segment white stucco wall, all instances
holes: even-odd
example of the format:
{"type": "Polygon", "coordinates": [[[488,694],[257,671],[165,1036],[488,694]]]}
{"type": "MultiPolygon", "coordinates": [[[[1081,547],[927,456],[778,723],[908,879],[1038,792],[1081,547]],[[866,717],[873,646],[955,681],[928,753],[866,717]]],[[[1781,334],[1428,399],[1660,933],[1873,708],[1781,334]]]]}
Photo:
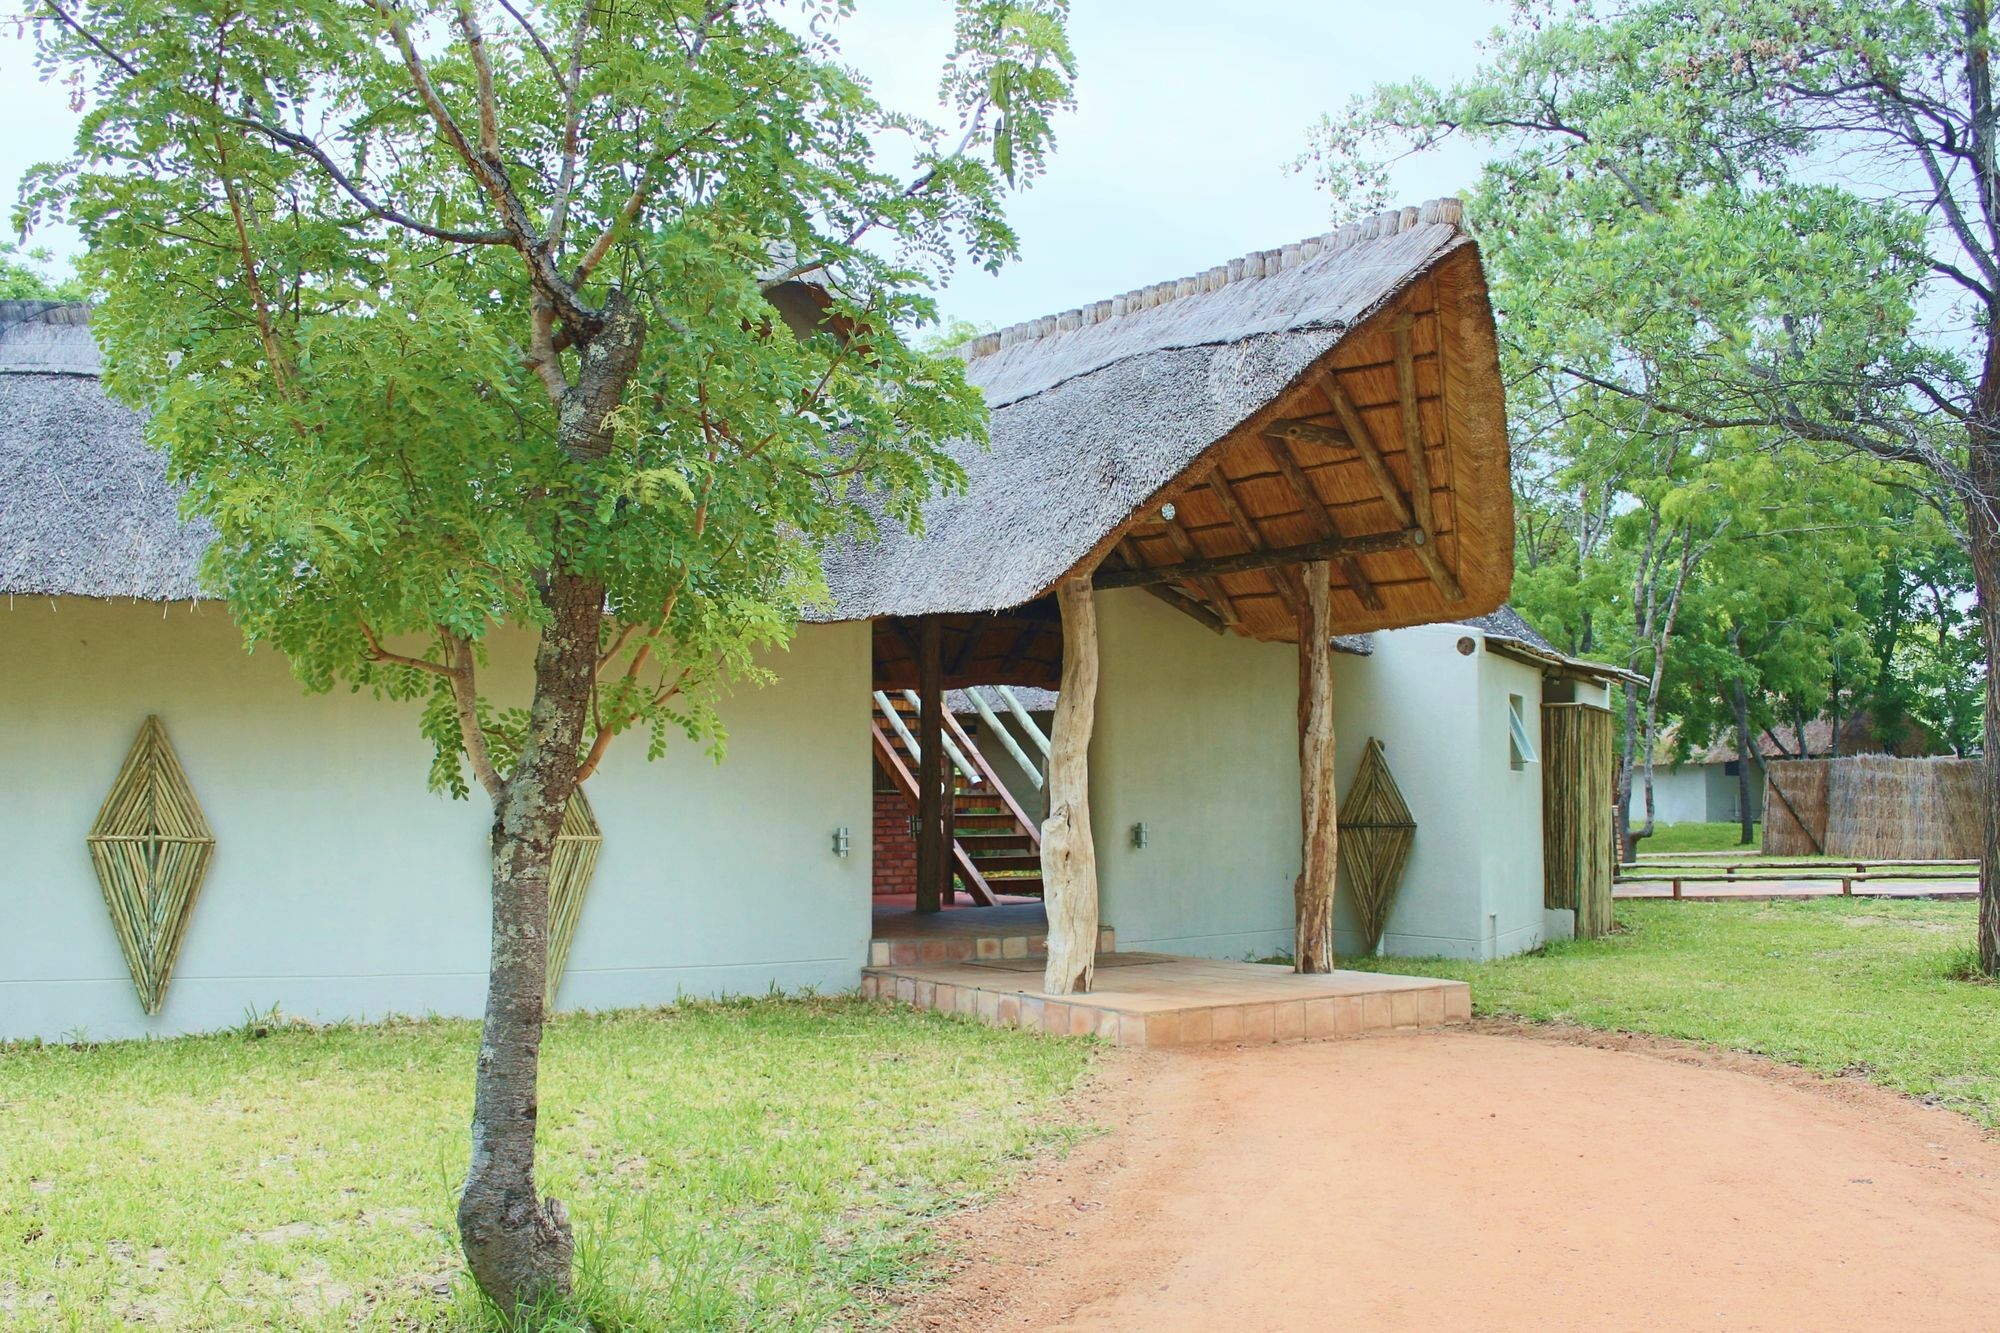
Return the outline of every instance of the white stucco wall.
{"type": "MultiPolygon", "coordinates": [[[[222,608],[17,599],[0,618],[0,1038],[166,1034],[231,1025],[274,1004],[317,1021],[404,1013],[475,1015],[483,1004],[487,913],[485,801],[452,802],[425,789],[427,754],[410,709],[349,694],[305,696],[275,654],[248,656],[222,608]],[[146,714],[159,713],[219,842],[160,1015],[142,1015],[92,871],[84,837],[146,714]]],[[[587,788],[606,838],[558,1000],[562,1008],[664,1003],[680,995],[856,985],[868,931],[870,801],[867,626],[802,627],[791,651],[773,658],[780,682],[728,701],[729,755],[720,767],[686,743],[648,765],[642,738],[625,737],[587,788]],[[852,829],[852,855],[833,856],[832,831],[852,829]]],[[[500,645],[501,670],[523,661],[524,640],[500,645]]]]}
{"type": "MultiPolygon", "coordinates": [[[[1707,821],[1728,816],[1710,816],[1710,782],[1704,765],[1688,764],[1677,767],[1656,766],[1653,778],[1655,824],[1707,821]]],[[[1646,818],[1643,772],[1634,774],[1633,788],[1628,806],[1629,817],[1634,826],[1642,826],[1646,818]]]]}
{"type": "MultiPolygon", "coordinates": [[[[1117,929],[1120,947],[1230,957],[1290,952],[1293,944],[1292,893],[1300,859],[1296,722],[1297,661],[1294,647],[1212,635],[1142,592],[1122,591],[1100,596],[1102,675],[1091,761],[1093,828],[1098,845],[1102,918],[1117,929]],[[1144,821],[1149,847],[1131,846],[1131,825],[1144,821]]],[[[1479,631],[1447,624],[1376,634],[1372,656],[1334,656],[1338,782],[1349,791],[1369,737],[1383,740],[1388,764],[1419,828],[1383,943],[1385,954],[1481,958],[1520,952],[1542,943],[1541,770],[1537,762],[1518,772],[1508,766],[1508,694],[1521,694],[1531,735],[1539,738],[1540,675],[1534,668],[1485,652],[1479,631]],[[1468,656],[1456,648],[1467,637],[1475,648],[1468,656]]],[[[1336,896],[1336,949],[1351,953],[1359,944],[1345,885],[1336,896]]]]}
{"type": "Polygon", "coordinates": [[[1293,647],[1213,634],[1141,591],[1120,590],[1098,596],[1101,678],[1090,758],[1093,826],[1099,862],[1101,918],[1118,931],[1119,948],[1238,958],[1291,950],[1293,940],[1292,885],[1299,869],[1300,835],[1296,729],[1297,659],[1293,647]],[[1143,821],[1148,829],[1148,847],[1133,848],[1130,828],[1143,821]]]}
{"type": "MultiPolygon", "coordinates": [[[[1388,955],[1487,958],[1520,952],[1542,943],[1541,770],[1538,761],[1517,772],[1508,763],[1508,694],[1521,694],[1531,735],[1539,739],[1540,676],[1533,667],[1483,651],[1483,635],[1462,625],[1434,625],[1377,633],[1371,656],[1334,659],[1341,791],[1350,789],[1368,738],[1382,739],[1389,768],[1418,826],[1412,852],[1384,934],[1381,950],[1388,955]],[[1470,640],[1472,653],[1460,653],[1459,641],[1470,640]]],[[[1337,951],[1360,947],[1344,885],[1335,916],[1337,951]]]]}

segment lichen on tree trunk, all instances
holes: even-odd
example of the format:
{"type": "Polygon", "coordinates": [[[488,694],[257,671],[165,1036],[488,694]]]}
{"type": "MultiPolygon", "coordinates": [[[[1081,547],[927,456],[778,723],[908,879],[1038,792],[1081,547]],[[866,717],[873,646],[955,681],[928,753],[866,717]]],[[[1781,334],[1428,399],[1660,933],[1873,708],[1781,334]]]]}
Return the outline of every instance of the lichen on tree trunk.
{"type": "Polygon", "coordinates": [[[1099,924],[1097,872],[1088,798],[1088,751],[1094,724],[1094,705],[1099,673],[1096,617],[1090,580],[1087,574],[1068,579],[1056,589],[1064,638],[1062,675],[1055,713],[1047,782],[1049,813],[1043,825],[1041,855],[1048,928],[1044,989],[1051,994],[1082,993],[1091,989],[1099,924]]]}

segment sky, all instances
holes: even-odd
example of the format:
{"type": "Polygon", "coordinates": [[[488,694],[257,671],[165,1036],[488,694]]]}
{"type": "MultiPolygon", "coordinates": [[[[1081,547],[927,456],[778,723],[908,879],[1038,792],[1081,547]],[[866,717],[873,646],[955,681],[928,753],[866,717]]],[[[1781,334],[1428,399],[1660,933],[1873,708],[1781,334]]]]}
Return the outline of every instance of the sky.
{"type": "MultiPolygon", "coordinates": [[[[1022,256],[996,276],[962,269],[940,298],[947,315],[995,327],[1081,305],[1146,284],[1192,274],[1252,250],[1275,247],[1328,229],[1328,204],[1307,175],[1288,170],[1315,119],[1377,82],[1420,76],[1444,83],[1473,69],[1479,40],[1505,16],[1505,0],[1409,0],[1397,5],[1348,0],[1074,0],[1070,33],[1079,64],[1078,108],[1057,125],[1058,147],[1046,176],[1012,201],[1008,213],[1021,238],[1022,256]]],[[[861,0],[841,39],[847,58],[869,76],[887,104],[930,112],[951,31],[951,6],[943,0],[861,0]]],[[[64,154],[77,125],[63,89],[37,79],[28,42],[0,24],[0,177],[9,210],[23,169],[64,154]]],[[[1479,158],[1461,150],[1413,161],[1397,175],[1398,202],[1413,203],[1469,187],[1479,158]]],[[[53,229],[28,238],[63,255],[75,248],[75,238],[53,229]]]]}

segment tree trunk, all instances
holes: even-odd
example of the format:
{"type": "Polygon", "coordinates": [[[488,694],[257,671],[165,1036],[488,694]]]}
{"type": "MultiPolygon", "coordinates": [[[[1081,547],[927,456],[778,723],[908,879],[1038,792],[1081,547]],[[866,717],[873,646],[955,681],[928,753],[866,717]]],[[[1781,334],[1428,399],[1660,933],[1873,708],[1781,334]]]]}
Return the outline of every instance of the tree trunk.
{"type": "Polygon", "coordinates": [[[1099,673],[1096,617],[1089,574],[1066,579],[1057,589],[1063,636],[1063,668],[1055,714],[1047,783],[1049,815],[1043,825],[1041,855],[1048,929],[1044,990],[1051,994],[1084,993],[1091,988],[1099,923],[1098,884],[1088,798],[1088,752],[1094,725],[1094,705],[1099,673]]]}
{"type": "Polygon", "coordinates": [[[1620,864],[1635,859],[1638,840],[1652,833],[1650,811],[1646,826],[1640,830],[1633,829],[1630,811],[1637,766],[1637,747],[1640,737],[1637,687],[1628,682],[1623,687],[1625,692],[1624,747],[1618,770],[1614,816],[1618,839],[1620,864]]]}
{"type": "MultiPolygon", "coordinates": [[[[1978,951],[1980,972],[1988,976],[2000,976],[2000,669],[1995,669],[2000,660],[2000,531],[1989,508],[1995,501],[1972,499],[1967,504],[1971,559],[1987,668],[1984,697],[1984,739],[1980,764],[1984,823],[1979,878],[1978,951]]],[[[2000,441],[1975,439],[1970,454],[1972,480],[1983,497],[2000,496],[2000,441]]]]}
{"type": "Polygon", "coordinates": [[[576,784],[578,755],[597,658],[604,586],[591,579],[557,573],[543,598],[552,616],[535,655],[536,686],[527,741],[504,790],[493,833],[492,929],[488,995],[476,1074],[471,1160],[457,1212],[464,1254],[480,1288],[509,1316],[569,1290],[573,1242],[565,1211],[557,1199],[537,1199],[535,1176],[538,1064],[543,1025],[548,955],[549,875],[556,839],[576,784]]]}
{"type": "Polygon", "coordinates": [[[1995,511],[2000,502],[2000,329],[1989,318],[1977,409],[1968,431],[1967,471],[1972,493],[1966,496],[1967,530],[1985,654],[1984,733],[1981,761],[1983,832],[1979,880],[1978,961],[1981,974],[2000,977],[2000,514],[1995,511]]]}
{"type": "Polygon", "coordinates": [[[1753,835],[1751,768],[1752,745],[1750,738],[1746,690],[1740,680],[1733,683],[1732,700],[1737,738],[1740,839],[1741,844],[1749,845],[1753,835]]]}
{"type": "Polygon", "coordinates": [[[1302,818],[1302,870],[1295,884],[1295,970],[1301,973],[1327,973],[1334,969],[1332,918],[1336,886],[1338,837],[1334,722],[1330,671],[1331,651],[1330,568],[1321,561],[1303,567],[1305,594],[1298,618],[1300,678],[1299,743],[1302,818]]]}
{"type": "Polygon", "coordinates": [[[919,623],[919,708],[918,769],[919,794],[916,901],[917,913],[938,913],[950,895],[950,872],[945,833],[947,815],[944,794],[947,768],[942,739],[943,699],[941,657],[941,626],[937,616],[924,616],[919,623]]]}
{"type": "MultiPolygon", "coordinates": [[[[523,748],[496,804],[488,996],[476,1069],[471,1158],[457,1213],[463,1251],[479,1288],[511,1319],[568,1292],[574,1245],[565,1210],[557,1199],[537,1199],[535,1169],[539,1061],[548,963],[549,878],[555,843],[578,780],[581,745],[597,670],[606,587],[565,567],[560,551],[541,599],[550,617],[536,649],[534,694],[523,748]]],[[[582,479],[615,448],[612,419],[639,364],[647,331],[644,314],[614,287],[605,301],[603,325],[580,350],[578,378],[557,400],[557,440],[582,479]]]]}

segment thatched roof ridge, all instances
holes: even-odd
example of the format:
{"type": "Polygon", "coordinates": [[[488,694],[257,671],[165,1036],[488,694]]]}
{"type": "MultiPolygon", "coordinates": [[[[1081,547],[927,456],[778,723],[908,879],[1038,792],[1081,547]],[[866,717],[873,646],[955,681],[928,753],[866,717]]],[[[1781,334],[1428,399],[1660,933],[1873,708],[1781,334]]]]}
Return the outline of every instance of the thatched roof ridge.
{"type": "Polygon", "coordinates": [[[994,410],[1132,355],[1306,329],[1349,327],[1458,237],[1463,208],[1457,199],[1444,198],[1376,215],[1325,234],[1231,259],[1194,275],[1155,284],[978,337],[958,350],[968,360],[968,377],[980,385],[994,410]]]}
{"type": "Polygon", "coordinates": [[[1459,230],[1460,205],[1449,199],[1391,212],[1320,237],[1241,258],[1199,274],[984,336],[963,347],[968,379],[982,388],[992,411],[989,449],[965,445],[956,452],[968,485],[925,505],[921,537],[885,519],[877,542],[843,544],[827,552],[826,575],[836,603],[825,619],[1001,610],[1039,597],[1214,445],[1293,386],[1353,329],[1447,256],[1472,242],[1459,230]]]}

